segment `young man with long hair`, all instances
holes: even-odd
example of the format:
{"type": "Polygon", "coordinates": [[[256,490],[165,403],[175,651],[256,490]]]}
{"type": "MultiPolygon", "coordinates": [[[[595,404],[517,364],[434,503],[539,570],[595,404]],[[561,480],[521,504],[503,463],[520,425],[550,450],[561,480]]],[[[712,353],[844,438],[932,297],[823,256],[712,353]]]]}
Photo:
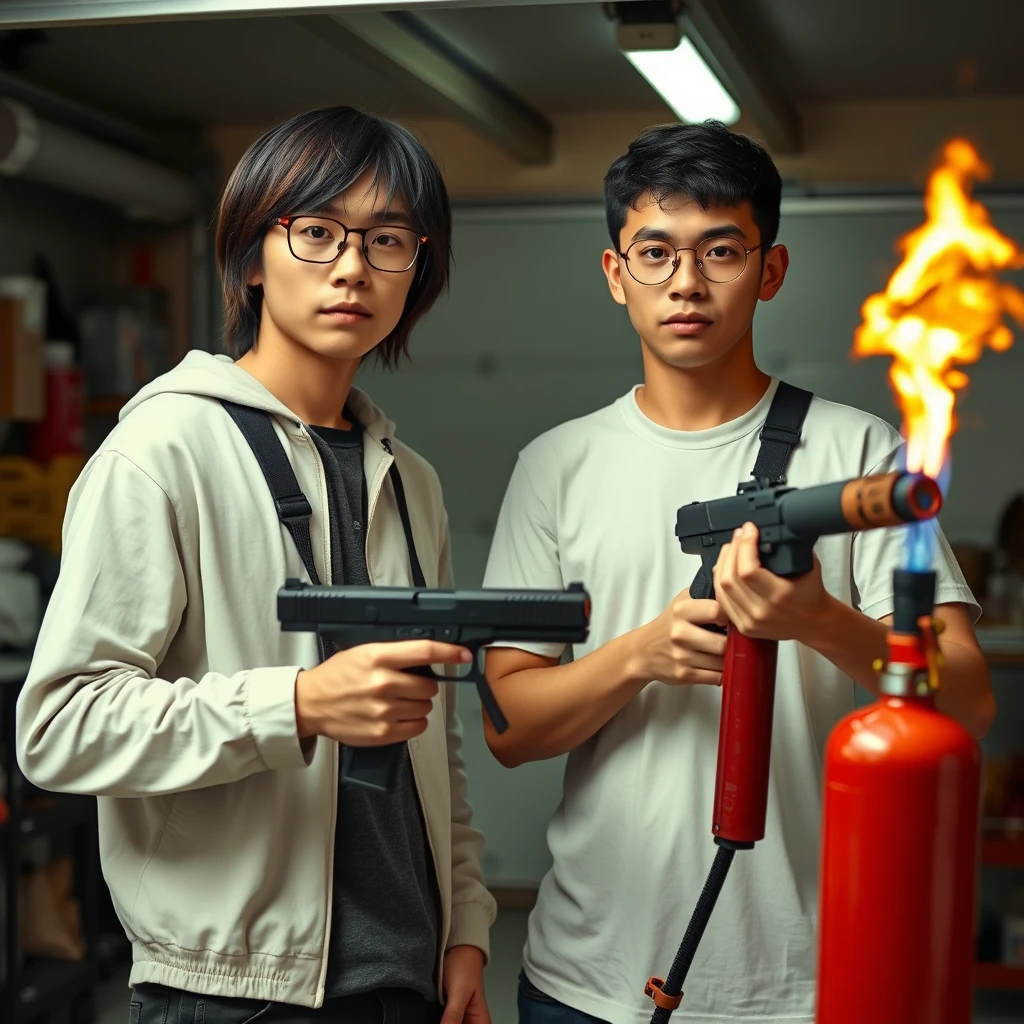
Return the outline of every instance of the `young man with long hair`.
{"type": "Polygon", "coordinates": [[[396,438],[394,425],[353,382],[359,364],[371,356],[392,367],[406,354],[413,327],[447,287],[451,252],[451,208],[438,168],[412,134],[395,123],[340,106],[304,113],[272,128],[249,147],[225,186],[216,224],[229,356],[196,351],[134,396],[74,487],[67,508],[62,565],[18,708],[18,756],[27,778],[45,789],[98,796],[102,870],[133,948],[131,1024],[228,1024],[318,1021],[436,1023],[489,1023],[482,978],[495,906],[481,879],[482,836],[471,826],[453,688],[408,670],[470,659],[458,646],[423,640],[366,645],[320,657],[313,634],[281,632],[275,594],[288,578],[311,578],[290,528],[280,518],[259,461],[234,416],[269,422],[309,506],[308,547],[319,582],[359,584],[451,586],[449,528],[438,479],[431,466],[396,438]],[[402,752],[394,786],[385,794],[339,784],[341,751],[397,743],[402,752]]]}

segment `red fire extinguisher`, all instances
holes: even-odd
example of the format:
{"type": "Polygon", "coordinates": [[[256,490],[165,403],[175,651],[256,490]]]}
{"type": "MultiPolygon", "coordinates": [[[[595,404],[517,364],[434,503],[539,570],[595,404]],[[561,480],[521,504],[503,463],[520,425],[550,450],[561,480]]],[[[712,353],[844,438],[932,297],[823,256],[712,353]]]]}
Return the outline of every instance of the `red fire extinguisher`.
{"type": "Polygon", "coordinates": [[[879,665],[880,700],[845,717],[834,729],[826,745],[820,887],[816,1024],[970,1024],[972,1002],[978,827],[981,756],[978,744],[963,726],[934,707],[942,667],[932,617],[935,574],[898,570],[895,575],[896,606],[886,662],[879,665]]]}
{"type": "Polygon", "coordinates": [[[46,368],[45,381],[45,418],[33,427],[31,434],[31,452],[33,459],[44,464],[56,456],[79,454],[83,452],[85,439],[84,414],[84,372],[74,364],[74,347],[68,342],[47,342],[45,349],[46,368]]]}

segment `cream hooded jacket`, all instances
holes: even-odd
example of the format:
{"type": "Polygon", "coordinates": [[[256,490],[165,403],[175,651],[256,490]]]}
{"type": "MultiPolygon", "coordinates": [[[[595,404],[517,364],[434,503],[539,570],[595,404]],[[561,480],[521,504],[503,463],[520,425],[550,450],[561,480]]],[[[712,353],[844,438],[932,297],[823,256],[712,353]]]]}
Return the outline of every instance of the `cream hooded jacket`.
{"type": "MultiPolygon", "coordinates": [[[[338,745],[321,737],[305,750],[297,738],[294,693],[297,672],[318,662],[313,635],[282,632],[276,617],[276,592],[288,577],[309,579],[292,540],[278,520],[265,479],[245,440],[218,400],[222,398],[268,411],[313,511],[310,532],[320,580],[330,581],[327,486],[321,461],[305,425],[230,358],[193,351],[177,367],[142,390],[122,411],[119,423],[88,463],[71,492],[64,525],[62,565],[17,709],[18,760],[28,780],[47,790],[98,796],[101,864],[118,914],[134,947],[130,983],[154,982],[202,993],[320,1006],[324,996],[338,781],[338,745]]],[[[487,949],[496,905],[482,881],[482,835],[471,827],[453,684],[442,684],[425,732],[409,745],[441,896],[441,952],[460,943],[487,949]]],[[[361,392],[353,390],[349,404],[364,426],[364,469],[370,498],[365,560],[373,584],[412,586],[406,541],[387,472],[395,459],[406,489],[415,543],[428,586],[451,586],[449,531],[438,478],[429,464],[394,438],[394,426],[361,392]]]]}

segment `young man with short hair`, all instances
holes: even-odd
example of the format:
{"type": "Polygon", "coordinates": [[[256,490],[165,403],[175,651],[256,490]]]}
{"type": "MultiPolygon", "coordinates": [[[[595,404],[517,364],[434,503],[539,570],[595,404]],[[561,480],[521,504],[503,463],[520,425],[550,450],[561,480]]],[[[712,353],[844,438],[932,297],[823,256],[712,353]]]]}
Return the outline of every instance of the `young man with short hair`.
{"type": "Polygon", "coordinates": [[[451,208],[438,168],[412,134],[393,122],[337,106],[301,114],[270,129],[248,149],[225,187],[218,215],[217,252],[224,285],[226,338],[233,358],[196,351],[133,397],[70,493],[61,568],[18,708],[18,757],[27,778],[45,789],[98,796],[103,874],[133,948],[131,1024],[306,1024],[310,1022],[437,1024],[489,1024],[482,977],[495,905],[481,878],[482,835],[471,827],[454,687],[408,671],[420,666],[469,661],[467,650],[425,640],[366,645],[321,657],[313,634],[281,631],[275,595],[288,578],[362,585],[451,586],[449,528],[439,483],[433,468],[395,437],[394,424],[352,383],[361,361],[372,354],[391,367],[406,354],[411,330],[448,286],[451,208]],[[263,455],[277,449],[312,509],[303,551],[295,521],[280,515],[242,424],[263,428],[263,455]],[[402,751],[395,786],[386,794],[339,785],[340,750],[395,743],[402,751]]]}
{"type": "MultiPolygon", "coordinates": [[[[788,263],[786,247],[776,244],[782,182],[769,156],[758,144],[717,124],[658,126],[645,131],[611,167],[604,182],[611,246],[602,257],[612,299],[626,307],[642,348],[644,381],[609,406],[548,431],[520,451],[500,513],[485,578],[486,586],[553,587],[584,579],[594,601],[590,637],[564,665],[560,645],[501,645],[488,651],[487,674],[511,725],[502,736],[485,723],[487,742],[506,767],[568,753],[563,799],[548,832],[553,867],[543,880],[529,926],[519,1000],[521,1024],[574,1024],[595,1019],[620,1024],[647,1022],[655,1006],[642,991],[648,977],[667,973],[714,856],[711,828],[725,636],[701,627],[730,620],[748,636],[780,639],[767,834],[754,851],[736,859],[687,979],[678,1021],[810,1022],[813,1017],[822,752],[833,724],[855,706],[855,682],[878,693],[871,661],[882,653],[903,531],[883,530],[820,539],[813,571],[798,579],[778,578],[759,566],[756,530],[748,526],[723,551],[714,576],[715,600],[691,599],[687,591],[701,563],[681,553],[672,529],[681,504],[731,495],[756,464],[760,430],[778,385],[754,360],[752,323],[757,302],[771,300],[783,285],[788,263]]],[[[886,422],[855,409],[814,397],[787,469],[787,484],[804,487],[897,468],[902,439],[886,422]]],[[[994,710],[987,668],[971,628],[979,610],[941,534],[936,554],[938,614],[945,620],[946,685],[938,704],[981,736],[994,710]]]]}

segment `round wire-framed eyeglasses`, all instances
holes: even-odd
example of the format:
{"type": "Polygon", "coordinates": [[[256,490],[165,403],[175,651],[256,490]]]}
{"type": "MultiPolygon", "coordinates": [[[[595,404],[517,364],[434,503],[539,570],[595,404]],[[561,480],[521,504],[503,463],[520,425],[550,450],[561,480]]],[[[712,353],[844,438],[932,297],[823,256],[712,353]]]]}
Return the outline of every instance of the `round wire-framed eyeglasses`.
{"type": "Polygon", "coordinates": [[[618,251],[618,255],[624,259],[630,275],[639,283],[646,285],[656,285],[666,283],[677,272],[684,252],[692,252],[699,272],[708,280],[714,283],[728,283],[738,278],[745,268],[748,254],[760,248],[760,243],[747,249],[733,237],[716,237],[701,242],[698,246],[675,248],[663,239],[639,239],[631,244],[625,252],[618,251]]]}

